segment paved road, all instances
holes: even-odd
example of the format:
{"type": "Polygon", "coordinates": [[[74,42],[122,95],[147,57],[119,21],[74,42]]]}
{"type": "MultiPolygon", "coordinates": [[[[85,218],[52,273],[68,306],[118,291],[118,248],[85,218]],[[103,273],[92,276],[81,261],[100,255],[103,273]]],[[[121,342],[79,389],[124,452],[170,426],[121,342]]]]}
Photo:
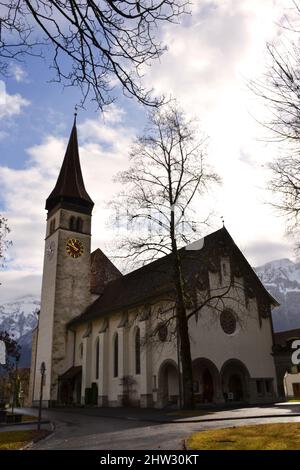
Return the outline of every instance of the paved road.
{"type": "MultiPolygon", "coordinates": [[[[137,410],[128,415],[129,419],[120,418],[117,410],[112,410],[111,416],[98,416],[102,409],[56,410],[46,410],[43,414],[43,418],[48,418],[55,422],[55,432],[46,439],[35,444],[32,449],[44,449],[121,450],[135,450],[139,449],[146,450],[173,450],[182,448],[183,440],[195,431],[215,428],[274,422],[300,422],[300,417],[292,414],[300,411],[300,406],[294,407],[260,407],[232,410],[232,417],[239,416],[246,412],[253,419],[230,419],[229,411],[226,411],[226,421],[222,421],[222,415],[217,412],[213,413],[214,419],[219,417],[220,421],[184,422],[160,423],[150,422],[145,418],[150,415],[137,410]],[[257,414],[278,414],[278,417],[270,418],[254,418],[257,414]],[[290,413],[290,417],[280,417],[284,413],[290,413]]],[[[30,414],[34,414],[36,410],[27,410],[30,414]]],[[[197,419],[205,419],[204,416],[197,419]]],[[[212,417],[211,413],[207,418],[212,417]]]]}

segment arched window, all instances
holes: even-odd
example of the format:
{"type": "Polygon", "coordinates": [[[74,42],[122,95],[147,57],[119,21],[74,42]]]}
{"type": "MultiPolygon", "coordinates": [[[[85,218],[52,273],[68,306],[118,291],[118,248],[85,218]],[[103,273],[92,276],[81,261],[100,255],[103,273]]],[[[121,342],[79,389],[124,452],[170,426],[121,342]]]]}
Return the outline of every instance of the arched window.
{"type": "Polygon", "coordinates": [[[114,338],[114,345],[113,343],[114,351],[114,365],[113,363],[114,368],[113,373],[114,371],[114,377],[118,377],[118,335],[117,332],[114,338]]]}
{"type": "Polygon", "coordinates": [[[97,381],[99,378],[99,360],[100,348],[99,339],[98,337],[96,341],[95,356],[95,375],[97,381]]]}
{"type": "Polygon", "coordinates": [[[80,232],[82,232],[83,226],[83,222],[82,218],[78,217],[76,223],[76,230],[80,232]]]}
{"type": "Polygon", "coordinates": [[[69,220],[69,228],[70,230],[74,230],[75,228],[75,217],[73,216],[71,216],[69,220]]]}
{"type": "Polygon", "coordinates": [[[141,349],[140,338],[140,330],[141,329],[137,328],[135,336],[135,372],[136,374],[140,374],[141,370],[140,351],[141,349]]]}

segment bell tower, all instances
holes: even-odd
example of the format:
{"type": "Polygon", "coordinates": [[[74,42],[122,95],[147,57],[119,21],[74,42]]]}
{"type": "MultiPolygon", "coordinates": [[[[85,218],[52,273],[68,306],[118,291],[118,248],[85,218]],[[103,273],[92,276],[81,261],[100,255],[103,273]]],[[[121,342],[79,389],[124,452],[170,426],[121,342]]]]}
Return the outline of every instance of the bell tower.
{"type": "Polygon", "coordinates": [[[43,389],[43,405],[48,406],[55,403],[58,398],[58,377],[72,366],[72,343],[75,339],[67,336],[74,333],[66,331],[66,324],[73,318],[81,313],[91,303],[90,282],[91,215],[94,204],[85,188],[80,165],[75,114],[75,118],[62,166],[55,187],[46,201],[47,218],[41,298],[41,307],[37,332],[35,350],[35,359],[31,366],[33,377],[33,404],[36,405],[39,399],[41,374],[40,369],[41,363],[45,362],[46,370],[43,389]]]}

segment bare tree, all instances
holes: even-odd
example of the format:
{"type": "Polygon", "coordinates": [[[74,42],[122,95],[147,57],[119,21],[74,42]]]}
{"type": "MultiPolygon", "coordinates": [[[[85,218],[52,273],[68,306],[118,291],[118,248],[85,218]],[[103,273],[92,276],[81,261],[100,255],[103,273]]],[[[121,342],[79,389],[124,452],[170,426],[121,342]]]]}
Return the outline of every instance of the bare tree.
{"type": "Polygon", "coordinates": [[[205,138],[199,135],[195,126],[174,106],[168,106],[166,109],[150,113],[148,127],[144,136],[139,138],[132,149],[130,169],[118,175],[118,179],[126,188],[114,202],[116,208],[118,221],[124,216],[129,222],[133,231],[121,241],[120,248],[127,251],[126,257],[136,261],[141,260],[147,262],[163,255],[169,254],[172,260],[171,265],[175,296],[176,327],[178,332],[183,379],[183,407],[193,407],[193,391],[192,368],[187,312],[187,293],[183,276],[179,248],[196,237],[200,222],[196,223],[193,205],[197,196],[204,195],[212,184],[219,182],[219,178],[210,168],[206,161],[205,150],[205,138]],[[124,214],[120,213],[124,208],[124,214]]]}
{"type": "MultiPolygon", "coordinates": [[[[299,30],[285,15],[285,21],[282,25],[282,32],[287,31],[282,36],[281,42],[267,44],[267,56],[270,60],[267,71],[260,80],[254,80],[250,82],[250,89],[263,100],[267,108],[268,118],[262,124],[269,132],[270,139],[280,145],[280,155],[270,165],[273,174],[269,183],[269,188],[276,197],[270,204],[287,218],[289,232],[299,231],[300,191],[300,166],[299,151],[300,129],[300,63],[299,30]]],[[[294,19],[296,13],[300,16],[300,4],[296,1],[291,1],[294,19]]]]}
{"type": "Polygon", "coordinates": [[[11,244],[11,241],[7,239],[7,235],[9,234],[10,230],[7,219],[0,215],[0,266],[4,264],[3,263],[5,259],[5,255],[6,251],[11,244]]]}
{"type": "Polygon", "coordinates": [[[51,63],[55,73],[55,80],[69,86],[77,86],[81,88],[84,102],[90,91],[100,108],[114,99],[111,93],[114,83],[120,84],[126,95],[133,96],[146,105],[154,106],[160,103],[151,96],[151,92],[143,88],[140,79],[146,64],[160,57],[165,48],[158,39],[158,28],[161,23],[177,21],[179,16],[187,11],[189,0],[45,0],[0,0],[0,72],[8,73],[10,60],[21,60],[27,55],[40,56],[52,54],[51,63]]]}
{"type": "Polygon", "coordinates": [[[6,350],[6,361],[4,365],[0,365],[0,375],[2,375],[5,380],[9,382],[10,386],[11,399],[12,409],[12,413],[14,408],[17,403],[17,392],[18,370],[18,366],[21,355],[21,347],[15,339],[6,331],[0,331],[0,341],[4,342],[6,350]]]}
{"type": "MultiPolygon", "coordinates": [[[[298,152],[293,155],[285,155],[280,157],[270,164],[273,174],[272,178],[269,183],[269,187],[273,193],[275,193],[279,200],[270,204],[281,213],[287,220],[287,232],[294,235],[299,234],[300,198],[300,160],[298,152]]],[[[300,243],[296,241],[296,248],[299,249],[300,243]]]]}

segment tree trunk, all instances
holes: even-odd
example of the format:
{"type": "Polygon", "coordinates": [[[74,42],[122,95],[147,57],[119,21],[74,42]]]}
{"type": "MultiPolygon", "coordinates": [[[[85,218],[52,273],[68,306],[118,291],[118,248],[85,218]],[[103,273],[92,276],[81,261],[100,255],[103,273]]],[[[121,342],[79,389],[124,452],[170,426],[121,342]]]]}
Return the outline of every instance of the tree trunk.
{"type": "Polygon", "coordinates": [[[184,295],[183,279],[181,269],[181,262],[178,254],[176,238],[175,239],[174,215],[174,211],[171,217],[171,229],[172,249],[174,264],[173,268],[174,282],[176,293],[176,307],[177,331],[180,341],[180,356],[182,368],[182,379],[183,401],[183,408],[194,408],[193,378],[192,363],[190,345],[190,341],[188,329],[188,323],[185,304],[184,295]]]}

